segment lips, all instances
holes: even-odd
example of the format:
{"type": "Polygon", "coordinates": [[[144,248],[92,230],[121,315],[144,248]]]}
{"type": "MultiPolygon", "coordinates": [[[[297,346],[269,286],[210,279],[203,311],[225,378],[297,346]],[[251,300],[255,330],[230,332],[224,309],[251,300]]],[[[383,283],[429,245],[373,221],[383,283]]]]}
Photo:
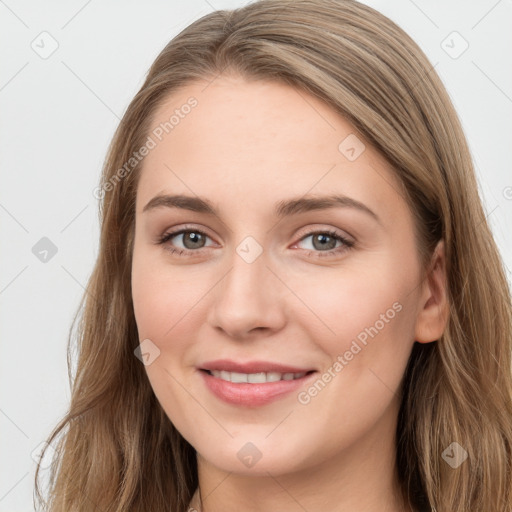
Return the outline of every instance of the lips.
{"type": "Polygon", "coordinates": [[[309,368],[292,366],[263,361],[235,362],[231,360],[216,360],[201,365],[198,369],[207,387],[217,398],[232,405],[252,407],[264,405],[283,397],[305,384],[317,370],[309,368]]]}
{"type": "Polygon", "coordinates": [[[265,372],[275,372],[283,374],[288,373],[292,373],[296,374],[314,371],[316,369],[309,367],[298,367],[271,362],[258,360],[259,361],[237,362],[225,359],[208,362],[200,365],[200,369],[212,371],[212,370],[223,371],[247,374],[252,374],[265,372]]]}

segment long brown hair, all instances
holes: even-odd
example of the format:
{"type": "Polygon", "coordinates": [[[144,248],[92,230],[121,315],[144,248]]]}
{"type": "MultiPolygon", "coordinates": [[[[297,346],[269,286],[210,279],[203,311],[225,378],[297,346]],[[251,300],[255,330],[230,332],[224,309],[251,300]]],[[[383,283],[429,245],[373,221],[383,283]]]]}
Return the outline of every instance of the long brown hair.
{"type": "Polygon", "coordinates": [[[512,336],[510,292],[501,259],[483,209],[468,146],[456,112],[443,85],[426,56],[405,32],[382,14],[353,0],[262,0],[234,10],[213,12],[192,23],[165,47],[151,67],[142,87],[130,104],[114,136],[105,162],[101,185],[101,237],[98,257],[75,320],[78,360],[69,410],[47,441],[57,450],[50,473],[47,501],[42,497],[36,472],[36,498],[53,512],[97,510],[105,512],[138,511],[185,511],[198,483],[195,450],[175,429],[155,397],[141,362],[133,354],[139,342],[131,295],[131,268],[137,183],[144,161],[120,174],[125,163],[146,142],[154,112],[171,93],[197,79],[212,80],[222,72],[236,72],[248,80],[278,80],[319,97],[352,124],[361,136],[383,154],[400,179],[415,219],[418,251],[425,270],[438,240],[445,239],[450,316],[442,338],[426,345],[415,343],[404,377],[396,440],[398,473],[405,500],[417,509],[434,507],[438,512],[512,512],[512,336]],[[454,470],[441,456],[455,442],[469,454],[467,460],[454,470]]]}

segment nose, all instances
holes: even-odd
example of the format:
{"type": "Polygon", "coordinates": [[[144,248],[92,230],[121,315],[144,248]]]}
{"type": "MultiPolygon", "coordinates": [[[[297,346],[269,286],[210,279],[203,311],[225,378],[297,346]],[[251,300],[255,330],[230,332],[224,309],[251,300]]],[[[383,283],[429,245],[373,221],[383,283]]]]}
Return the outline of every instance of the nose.
{"type": "Polygon", "coordinates": [[[231,267],[212,291],[212,305],[209,310],[208,319],[211,326],[217,330],[221,329],[224,333],[233,338],[242,339],[252,336],[259,331],[277,332],[285,325],[285,297],[287,290],[282,281],[283,277],[279,278],[276,271],[270,268],[263,252],[253,263],[246,261],[235,252],[230,260],[231,267]]]}

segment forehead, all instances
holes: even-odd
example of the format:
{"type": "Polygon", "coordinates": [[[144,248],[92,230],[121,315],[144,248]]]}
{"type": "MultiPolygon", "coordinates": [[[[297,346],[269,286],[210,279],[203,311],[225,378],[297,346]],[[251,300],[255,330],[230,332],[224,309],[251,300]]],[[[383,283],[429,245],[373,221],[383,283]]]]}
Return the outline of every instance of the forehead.
{"type": "Polygon", "coordinates": [[[144,158],[137,197],[138,211],[156,193],[176,191],[183,193],[211,196],[221,201],[224,193],[246,200],[287,196],[338,191],[351,193],[375,204],[388,202],[400,193],[400,186],[386,160],[359,136],[352,125],[325,103],[303,91],[282,83],[266,81],[250,81],[235,75],[218,77],[211,82],[205,80],[192,83],[173,93],[162,103],[153,116],[150,134],[156,145],[144,158]],[[377,197],[370,198],[372,188],[378,190],[377,197]]]}
{"type": "Polygon", "coordinates": [[[338,146],[342,136],[355,132],[353,127],[327,105],[305,92],[280,82],[247,80],[236,75],[215,77],[212,82],[203,81],[191,83],[168,97],[155,113],[152,124],[155,129],[169,121],[173,113],[177,113],[168,134],[163,132],[160,149],[169,150],[187,144],[187,149],[195,150],[188,156],[199,156],[216,160],[226,156],[218,150],[228,150],[230,159],[236,158],[247,160],[257,154],[264,160],[266,154],[273,160],[279,159],[297,161],[305,157],[314,162],[330,162],[339,151],[338,146]],[[188,109],[185,104],[193,97],[197,103],[195,107],[188,109]],[[189,113],[179,115],[180,109],[189,113]]]}

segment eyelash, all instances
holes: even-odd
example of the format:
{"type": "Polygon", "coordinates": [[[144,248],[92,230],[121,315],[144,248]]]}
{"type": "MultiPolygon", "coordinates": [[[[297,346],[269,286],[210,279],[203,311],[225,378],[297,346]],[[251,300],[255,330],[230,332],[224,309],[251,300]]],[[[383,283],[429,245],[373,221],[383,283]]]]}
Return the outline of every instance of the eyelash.
{"type": "MultiPolygon", "coordinates": [[[[355,244],[355,243],[345,238],[335,231],[329,230],[317,230],[305,234],[298,242],[302,241],[306,238],[319,234],[326,234],[335,239],[342,242],[344,246],[326,251],[305,250],[310,254],[314,253],[316,257],[325,257],[334,255],[351,249],[355,244]]],[[[157,239],[157,244],[162,245],[167,243],[171,239],[178,235],[191,232],[197,233],[205,237],[209,237],[205,232],[198,229],[187,228],[176,231],[165,233],[157,239]]],[[[170,251],[173,254],[180,256],[185,256],[187,252],[199,252],[196,250],[179,249],[169,245],[166,249],[170,251]]]]}

